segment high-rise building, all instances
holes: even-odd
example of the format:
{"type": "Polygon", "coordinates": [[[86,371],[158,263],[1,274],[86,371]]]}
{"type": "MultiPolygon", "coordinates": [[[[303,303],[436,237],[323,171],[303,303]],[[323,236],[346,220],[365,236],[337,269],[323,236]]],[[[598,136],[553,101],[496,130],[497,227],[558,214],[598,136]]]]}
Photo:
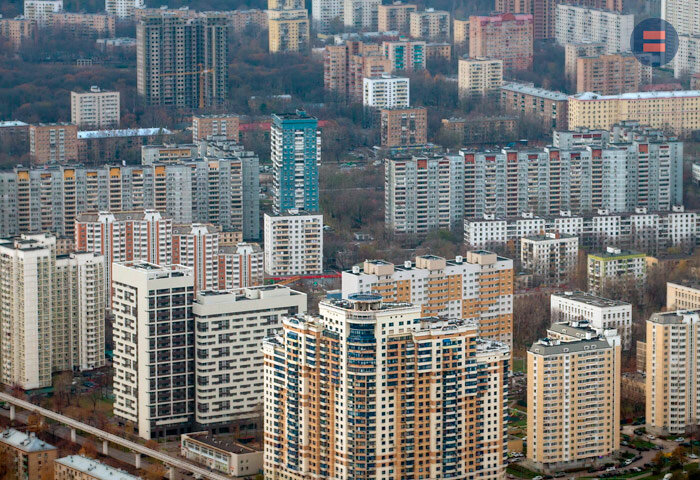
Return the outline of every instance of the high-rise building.
{"type": "Polygon", "coordinates": [[[0,241],[0,282],[2,289],[0,296],[0,318],[2,325],[2,338],[0,342],[0,355],[2,359],[0,381],[7,385],[18,385],[25,390],[52,386],[51,376],[54,371],[95,369],[104,365],[105,311],[105,279],[103,258],[92,254],[82,253],[56,257],[56,237],[41,234],[0,241]]]}
{"type": "Polygon", "coordinates": [[[413,11],[409,13],[410,36],[414,38],[426,40],[449,40],[451,23],[450,13],[446,11],[436,10],[432,8],[428,8],[423,11],[413,11]]]}
{"type": "Polygon", "coordinates": [[[191,269],[176,265],[166,267],[144,262],[127,262],[113,265],[112,286],[113,291],[114,379],[114,414],[120,422],[132,422],[138,435],[146,440],[187,432],[195,415],[195,350],[192,309],[194,298],[194,277],[191,269]]]}
{"type": "Polygon", "coordinates": [[[105,0],[105,10],[108,14],[113,15],[120,19],[128,19],[133,18],[136,14],[138,9],[145,9],[145,0],[105,0]]]}
{"type": "Polygon", "coordinates": [[[382,74],[381,76],[375,77],[364,78],[363,83],[363,106],[377,109],[386,108],[408,108],[410,104],[410,82],[409,78],[396,76],[389,74],[382,74]]]}
{"type": "Polygon", "coordinates": [[[45,124],[42,123],[29,125],[29,152],[31,161],[33,165],[52,164],[66,164],[78,161],[77,128],[76,124],[66,123],[53,123],[45,124]]]}
{"type": "Polygon", "coordinates": [[[195,292],[202,290],[217,290],[219,285],[218,260],[217,255],[219,248],[218,242],[219,238],[216,227],[199,224],[190,224],[186,225],[175,225],[172,230],[172,246],[171,263],[193,269],[194,285],[195,292]]]}
{"type": "Polygon", "coordinates": [[[661,5],[661,17],[672,25],[679,36],[694,35],[700,34],[700,6],[691,2],[689,3],[682,0],[664,0],[661,5]]]}
{"type": "Polygon", "coordinates": [[[463,206],[465,178],[464,173],[464,162],[460,157],[453,155],[440,156],[403,156],[385,159],[385,219],[386,227],[395,233],[402,234],[423,236],[434,230],[441,229],[451,229],[458,225],[464,214],[463,206]]]}
{"type": "Polygon", "coordinates": [[[528,70],[532,67],[533,57],[533,19],[531,14],[518,14],[507,13],[491,16],[470,16],[469,36],[469,56],[473,58],[480,57],[503,60],[503,69],[507,71],[522,70],[528,70]]]}
{"type": "Polygon", "coordinates": [[[380,260],[367,260],[361,265],[342,273],[342,298],[349,298],[354,294],[378,294],[387,302],[405,302],[420,306],[422,316],[452,318],[476,319],[481,337],[504,342],[510,345],[512,341],[513,301],[513,261],[486,251],[471,251],[465,257],[457,256],[453,261],[431,255],[417,256],[415,262],[407,261],[402,265],[396,265],[380,260]]]}
{"type": "Polygon", "coordinates": [[[680,310],[653,314],[646,322],[646,416],[646,428],[650,433],[669,435],[681,435],[694,428],[700,421],[697,407],[700,395],[700,372],[697,362],[697,352],[700,347],[700,310],[680,310]]]}
{"type": "Polygon", "coordinates": [[[24,17],[29,20],[35,22],[39,28],[43,28],[51,26],[53,22],[53,14],[63,10],[63,0],[24,0],[24,17]]]}
{"type": "Polygon", "coordinates": [[[195,326],[194,333],[196,345],[207,346],[206,350],[196,350],[195,367],[197,380],[195,401],[196,405],[195,421],[198,428],[216,429],[229,426],[233,423],[254,425],[262,421],[263,407],[263,356],[261,348],[264,340],[282,327],[282,317],[306,313],[307,307],[307,295],[285,287],[273,285],[218,292],[205,291],[198,294],[192,308],[195,326]]]}
{"type": "Polygon", "coordinates": [[[215,136],[224,140],[238,142],[239,140],[239,116],[230,114],[204,115],[193,115],[192,120],[192,132],[193,142],[198,142],[202,140],[206,140],[211,136],[215,136]]]}
{"type": "Polygon", "coordinates": [[[458,90],[460,98],[466,98],[472,96],[479,95],[494,94],[498,95],[503,82],[503,64],[502,60],[494,59],[464,57],[459,59],[458,64],[458,90]]]}
{"type": "Polygon", "coordinates": [[[526,84],[509,82],[501,86],[501,104],[503,108],[510,112],[538,119],[553,129],[564,130],[568,129],[568,96],[562,92],[547,90],[526,84]]]}
{"type": "Polygon", "coordinates": [[[270,53],[301,52],[308,50],[309,46],[309,34],[310,28],[309,23],[308,12],[305,7],[303,0],[268,0],[268,25],[269,47],[270,53]]]}
{"type": "Polygon", "coordinates": [[[317,30],[321,33],[326,34],[331,31],[331,26],[333,22],[342,22],[344,19],[344,0],[312,0],[311,9],[312,18],[317,30]]]}
{"type": "Polygon", "coordinates": [[[390,73],[392,67],[390,60],[384,57],[380,45],[376,44],[369,44],[358,41],[346,41],[344,45],[329,45],[324,48],[324,88],[346,98],[350,102],[357,102],[362,100],[363,92],[363,78],[368,77],[378,77],[385,73],[390,73]]]}
{"type": "Polygon", "coordinates": [[[473,478],[496,479],[504,477],[507,382],[511,351],[506,344],[478,339],[476,325],[468,321],[420,317],[420,308],[406,303],[384,304],[380,295],[363,294],[340,300],[322,301],[319,305],[319,317],[297,316],[283,318],[283,332],[264,341],[265,369],[265,476],[272,478],[333,478],[349,480],[379,478],[473,478]],[[435,456],[428,460],[425,451],[428,447],[435,456]],[[325,351],[338,353],[325,356],[325,351]]]}
{"type": "Polygon", "coordinates": [[[630,280],[636,287],[641,288],[645,282],[646,278],[646,254],[633,251],[623,250],[619,248],[609,247],[604,252],[592,254],[588,254],[588,291],[597,295],[604,295],[613,282],[630,280]]]}
{"type": "Polygon", "coordinates": [[[381,109],[379,113],[380,117],[380,131],[381,145],[385,147],[404,147],[422,145],[427,144],[427,109],[424,107],[420,107],[410,108],[381,109]]]}
{"type": "Polygon", "coordinates": [[[254,243],[245,243],[241,242],[236,245],[222,245],[222,234],[219,235],[218,268],[218,290],[230,290],[253,286],[262,285],[264,278],[264,253],[258,244],[254,243]]]}
{"type": "Polygon", "coordinates": [[[603,42],[606,46],[606,53],[616,53],[630,51],[630,41],[634,25],[634,14],[623,14],[619,12],[561,3],[556,6],[556,15],[555,36],[557,43],[563,46],[571,43],[594,42],[603,42]]]}
{"type": "Polygon", "coordinates": [[[602,42],[590,42],[574,43],[568,43],[564,45],[565,53],[565,72],[568,83],[569,81],[572,85],[576,85],[577,79],[577,71],[578,59],[581,57],[595,57],[606,54],[606,44],[602,42]]]}
{"type": "Polygon", "coordinates": [[[378,10],[381,0],[344,0],[343,11],[343,20],[346,27],[372,31],[373,32],[378,31],[378,10]]]}
{"type": "Polygon", "coordinates": [[[536,279],[547,285],[559,285],[570,280],[575,272],[577,264],[579,242],[576,236],[554,232],[547,232],[543,234],[522,237],[520,251],[522,268],[532,273],[536,279]]]}
{"type": "Polygon", "coordinates": [[[469,49],[470,25],[470,19],[462,20],[454,18],[452,28],[453,41],[454,47],[459,47],[468,54],[469,49]]]}
{"type": "Polygon", "coordinates": [[[264,215],[264,242],[265,270],[268,275],[281,277],[314,274],[323,272],[323,215],[289,209],[284,215],[264,215]]]}
{"type": "Polygon", "coordinates": [[[591,92],[602,95],[614,95],[639,91],[641,86],[650,76],[650,70],[639,62],[632,53],[614,54],[581,57],[577,58],[576,75],[576,93],[591,92]]]}
{"type": "Polygon", "coordinates": [[[586,292],[576,291],[569,291],[550,295],[550,301],[551,317],[552,323],[560,323],[587,322],[595,330],[616,330],[620,336],[622,345],[624,350],[630,350],[632,345],[632,305],[626,302],[604,298],[586,292]]]}
{"type": "Polygon", "coordinates": [[[98,86],[92,86],[89,92],[71,92],[71,123],[84,128],[103,129],[118,126],[120,122],[120,93],[117,91],[102,91],[98,86]]]}
{"type": "Polygon", "coordinates": [[[318,127],[318,120],[308,115],[302,110],[298,110],[293,114],[273,114],[270,136],[271,142],[271,158],[273,166],[273,213],[282,214],[293,209],[316,212],[319,208],[318,171],[321,159],[321,133],[318,127]]]}
{"type": "Polygon", "coordinates": [[[410,28],[410,20],[409,16],[411,12],[417,11],[417,4],[403,3],[400,1],[395,1],[392,3],[378,6],[378,31],[381,32],[395,31],[401,33],[408,33],[410,28]]]}
{"type": "Polygon", "coordinates": [[[5,39],[17,51],[26,42],[32,41],[36,39],[37,31],[37,25],[36,21],[22,17],[18,17],[13,19],[7,18],[0,18],[0,38],[5,39]]]}
{"type": "Polygon", "coordinates": [[[185,18],[169,14],[152,15],[143,17],[137,25],[137,93],[146,100],[147,104],[185,108],[204,108],[219,104],[226,100],[228,89],[227,53],[228,49],[228,21],[225,15],[209,11],[195,18],[185,18]]]}
{"type": "Polygon", "coordinates": [[[426,69],[426,58],[425,54],[426,46],[426,42],[422,40],[410,40],[403,39],[396,41],[384,41],[382,44],[382,49],[384,56],[390,60],[391,71],[411,71],[426,69]]]}
{"type": "Polygon", "coordinates": [[[609,129],[615,124],[628,121],[642,122],[655,128],[661,128],[674,134],[681,135],[700,129],[700,91],[664,91],[627,93],[616,95],[599,95],[588,92],[575,95],[569,98],[568,107],[568,120],[569,128],[609,129]]]}
{"type": "Polygon", "coordinates": [[[620,338],[614,330],[596,331],[584,322],[554,323],[547,332],[547,338],[535,342],[527,352],[527,392],[528,406],[527,457],[538,469],[547,473],[604,464],[620,448],[620,400],[621,354],[620,338]]]}

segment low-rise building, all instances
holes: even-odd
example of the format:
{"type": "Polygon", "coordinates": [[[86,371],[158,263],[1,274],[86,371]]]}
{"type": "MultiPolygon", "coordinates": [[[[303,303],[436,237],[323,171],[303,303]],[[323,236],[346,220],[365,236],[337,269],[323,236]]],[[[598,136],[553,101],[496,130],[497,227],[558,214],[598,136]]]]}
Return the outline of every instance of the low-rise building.
{"type": "Polygon", "coordinates": [[[18,17],[12,19],[0,17],[0,38],[7,40],[12,47],[17,51],[24,43],[36,40],[37,26],[36,21],[28,19],[19,15],[18,17]]]}
{"type": "Polygon", "coordinates": [[[408,108],[380,109],[380,130],[381,146],[386,147],[414,146],[427,144],[427,109],[424,107],[408,108]]]}
{"type": "Polygon", "coordinates": [[[445,42],[439,42],[434,43],[426,43],[425,56],[426,60],[430,60],[441,59],[447,61],[451,61],[452,49],[452,44],[445,42]]]}
{"type": "Polygon", "coordinates": [[[323,216],[292,209],[285,214],[279,215],[264,215],[264,244],[265,270],[268,275],[278,277],[317,274],[323,272],[323,216]]]}
{"type": "Polygon", "coordinates": [[[525,84],[509,82],[504,84],[501,88],[501,106],[510,112],[526,116],[543,121],[552,129],[565,130],[569,128],[568,104],[568,96],[561,92],[551,91],[525,84]]]}
{"type": "Polygon", "coordinates": [[[95,13],[84,13],[66,12],[62,11],[52,14],[52,24],[53,28],[58,30],[63,35],[67,34],[79,38],[86,39],[98,37],[114,37],[116,29],[115,21],[115,17],[111,15],[95,13]]]}
{"type": "Polygon", "coordinates": [[[9,428],[0,432],[0,452],[5,452],[9,455],[9,459],[15,463],[17,479],[23,479],[30,480],[44,478],[47,472],[51,471],[53,461],[57,458],[58,449],[36,437],[35,433],[27,433],[21,432],[12,428],[9,428]]]}
{"type": "Polygon", "coordinates": [[[542,235],[531,235],[522,238],[520,251],[521,255],[521,266],[534,274],[536,279],[546,285],[562,284],[569,281],[576,270],[579,244],[578,237],[557,232],[549,232],[542,235]]]}
{"type": "Polygon", "coordinates": [[[605,293],[615,282],[624,281],[629,281],[636,287],[641,289],[646,279],[646,257],[644,253],[619,249],[621,248],[607,247],[605,252],[588,255],[588,291],[597,295],[605,295],[605,293]]]}
{"type": "Polygon", "coordinates": [[[211,136],[215,136],[219,139],[228,140],[239,142],[239,116],[231,114],[217,114],[215,115],[193,115],[192,120],[192,141],[196,143],[201,140],[205,140],[211,136]]]}
{"type": "Polygon", "coordinates": [[[672,282],[667,282],[666,287],[666,294],[667,298],[666,303],[666,309],[670,311],[681,310],[700,310],[700,285],[689,282],[682,282],[678,283],[672,282]]]}
{"type": "Polygon", "coordinates": [[[458,90],[460,98],[464,98],[477,95],[498,94],[503,82],[503,64],[502,60],[494,59],[464,57],[459,59],[458,64],[458,90]]]}
{"type": "Polygon", "coordinates": [[[94,459],[79,455],[70,455],[65,457],[54,460],[53,469],[54,480],[137,480],[141,477],[129,474],[122,470],[109,466],[94,459]]]}
{"type": "Polygon", "coordinates": [[[263,465],[263,451],[254,449],[235,441],[236,439],[219,436],[214,436],[208,431],[183,434],[181,438],[181,447],[180,452],[183,457],[203,464],[214,470],[235,477],[247,477],[256,475],[262,471],[263,465]]]}
{"type": "Polygon", "coordinates": [[[486,143],[493,143],[496,138],[500,138],[511,135],[515,131],[517,120],[517,116],[504,115],[502,116],[472,116],[464,118],[454,118],[442,119],[442,128],[457,135],[457,140],[463,144],[486,143]]]}
{"type": "Polygon", "coordinates": [[[117,91],[103,91],[97,86],[92,86],[89,92],[71,92],[71,123],[75,124],[79,127],[86,129],[105,129],[117,126],[120,122],[120,93],[117,91]]]}

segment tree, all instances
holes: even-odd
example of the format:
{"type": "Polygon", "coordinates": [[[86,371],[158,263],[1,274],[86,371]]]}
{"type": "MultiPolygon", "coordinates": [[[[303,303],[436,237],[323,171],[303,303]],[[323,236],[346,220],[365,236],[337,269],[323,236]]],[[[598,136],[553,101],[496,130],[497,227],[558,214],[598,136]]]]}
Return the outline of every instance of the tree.
{"type": "Polygon", "coordinates": [[[145,479],[150,480],[162,480],[166,476],[167,472],[165,467],[161,464],[155,463],[151,463],[143,469],[143,475],[145,479]]]}
{"type": "Polygon", "coordinates": [[[84,442],[78,454],[91,458],[97,458],[97,448],[91,440],[87,439],[84,442]]]}
{"type": "Polygon", "coordinates": [[[31,432],[38,433],[43,432],[46,428],[46,424],[43,417],[37,413],[32,412],[27,419],[27,430],[31,432]]]}
{"type": "Polygon", "coordinates": [[[17,479],[18,475],[16,462],[16,458],[10,453],[10,451],[4,448],[0,448],[0,480],[13,480],[17,479]]]}
{"type": "Polygon", "coordinates": [[[683,446],[678,446],[672,451],[671,455],[671,459],[672,463],[678,466],[682,466],[687,460],[687,451],[683,446]]]}
{"type": "Polygon", "coordinates": [[[145,446],[150,449],[158,451],[160,448],[160,444],[154,439],[150,439],[145,442],[145,446]]]}

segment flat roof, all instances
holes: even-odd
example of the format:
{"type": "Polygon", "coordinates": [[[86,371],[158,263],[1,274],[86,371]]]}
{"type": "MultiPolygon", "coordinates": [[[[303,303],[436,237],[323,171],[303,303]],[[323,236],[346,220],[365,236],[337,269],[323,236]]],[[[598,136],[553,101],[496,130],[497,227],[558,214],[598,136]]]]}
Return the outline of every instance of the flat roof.
{"type": "Polygon", "coordinates": [[[7,127],[11,127],[28,126],[28,124],[24,122],[15,120],[10,120],[12,121],[0,121],[0,128],[7,127]]]}
{"type": "Polygon", "coordinates": [[[569,98],[567,94],[561,92],[548,90],[531,85],[520,83],[511,82],[502,84],[501,89],[508,90],[529,95],[546,98],[547,99],[557,101],[567,101],[569,98]]]}
{"type": "Polygon", "coordinates": [[[586,92],[578,94],[572,96],[572,99],[584,101],[607,100],[637,100],[656,99],[673,98],[696,97],[700,97],[700,90],[675,90],[673,91],[661,91],[639,92],[632,92],[615,95],[601,95],[590,92],[586,92]]]}
{"type": "Polygon", "coordinates": [[[83,131],[79,131],[77,135],[77,139],[116,138],[146,136],[152,136],[161,134],[168,135],[172,135],[173,132],[164,128],[140,128],[138,129],[125,129],[103,130],[83,131]]]}
{"type": "Polygon", "coordinates": [[[679,311],[664,312],[660,312],[652,314],[648,321],[661,324],[678,324],[682,323],[684,319],[690,316],[696,316],[700,315],[700,310],[677,310],[679,311]]]}
{"type": "Polygon", "coordinates": [[[536,341],[527,351],[541,355],[552,355],[568,353],[574,353],[588,351],[602,350],[611,348],[610,344],[606,341],[600,338],[590,339],[584,339],[567,342],[555,341],[547,338],[536,341]]]}
{"type": "Polygon", "coordinates": [[[55,462],[87,474],[96,479],[103,480],[137,480],[142,477],[132,475],[122,470],[104,464],[96,460],[79,455],[71,455],[55,460],[55,462]]]}
{"type": "Polygon", "coordinates": [[[552,296],[567,299],[593,306],[602,308],[607,307],[624,306],[626,305],[631,307],[630,303],[618,300],[606,298],[594,295],[590,293],[582,291],[572,291],[568,292],[553,293],[552,296]]]}
{"type": "Polygon", "coordinates": [[[12,428],[8,428],[0,433],[0,442],[14,447],[25,452],[34,452],[50,450],[54,450],[57,448],[36,437],[34,433],[26,434],[28,433],[21,432],[12,428]]]}
{"type": "Polygon", "coordinates": [[[190,439],[207,445],[220,450],[236,454],[246,454],[260,452],[262,452],[241,444],[235,441],[233,437],[229,436],[214,436],[207,432],[196,432],[183,435],[183,440],[190,439]]]}

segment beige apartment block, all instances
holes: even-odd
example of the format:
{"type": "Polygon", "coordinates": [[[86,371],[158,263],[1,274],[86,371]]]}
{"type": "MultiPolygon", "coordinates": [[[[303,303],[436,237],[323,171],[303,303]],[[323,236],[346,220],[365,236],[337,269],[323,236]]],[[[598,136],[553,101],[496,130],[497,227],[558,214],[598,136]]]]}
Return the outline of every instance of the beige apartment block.
{"type": "Polygon", "coordinates": [[[403,39],[396,41],[386,41],[382,43],[382,47],[383,55],[390,60],[390,66],[392,71],[402,70],[409,71],[420,70],[426,68],[426,59],[425,55],[426,47],[426,42],[422,40],[410,40],[403,39]]]}
{"type": "Polygon", "coordinates": [[[574,85],[576,84],[576,74],[578,62],[578,58],[583,57],[593,57],[605,54],[606,45],[602,42],[584,42],[580,43],[569,43],[564,46],[565,52],[565,72],[567,80],[574,85]]]}
{"type": "Polygon", "coordinates": [[[36,165],[55,163],[63,164],[78,161],[78,144],[77,135],[78,129],[77,125],[70,123],[50,123],[48,124],[34,124],[29,126],[29,148],[30,158],[33,164],[36,165]]]}
{"type": "Polygon", "coordinates": [[[27,19],[23,17],[16,17],[18,18],[11,19],[0,18],[0,38],[7,40],[14,49],[19,49],[24,42],[36,40],[37,25],[36,21],[27,19]]]}
{"type": "Polygon", "coordinates": [[[532,67],[533,57],[533,19],[531,14],[518,14],[507,13],[491,16],[470,16],[470,29],[469,56],[473,58],[490,58],[503,60],[503,69],[507,71],[520,70],[528,70],[532,67]]]}
{"type": "Polygon", "coordinates": [[[239,124],[240,120],[238,115],[228,114],[220,114],[216,115],[193,115],[192,122],[192,126],[193,142],[197,142],[201,140],[205,140],[211,136],[224,137],[225,140],[230,140],[238,142],[239,138],[239,124]]]}
{"type": "Polygon", "coordinates": [[[458,90],[460,98],[463,98],[477,95],[498,94],[503,82],[503,64],[502,60],[481,58],[470,58],[467,57],[459,59],[458,66],[458,90]]]}
{"type": "Polygon", "coordinates": [[[442,59],[447,61],[451,61],[452,48],[452,44],[445,42],[438,42],[434,43],[430,43],[426,44],[425,55],[426,60],[437,59],[442,59]]]}
{"type": "Polygon", "coordinates": [[[428,8],[423,11],[410,12],[409,16],[410,30],[410,36],[414,38],[428,40],[448,40],[450,37],[450,13],[446,11],[436,10],[428,8]]]}
{"type": "Polygon", "coordinates": [[[676,310],[696,310],[700,309],[700,285],[689,282],[676,283],[668,282],[667,284],[667,296],[666,309],[671,311],[676,310]]]}
{"type": "Polygon", "coordinates": [[[24,479],[31,480],[45,478],[47,472],[51,471],[52,463],[56,459],[58,452],[57,448],[43,441],[36,437],[35,433],[27,433],[21,432],[12,428],[9,428],[0,432],[0,452],[7,452],[17,467],[17,479],[24,479]]]}
{"type": "Polygon", "coordinates": [[[83,38],[89,38],[97,36],[108,37],[114,37],[116,28],[115,17],[110,15],[93,13],[83,13],[65,12],[61,11],[52,15],[53,27],[62,31],[62,33],[69,33],[75,36],[83,38]]]}
{"type": "Polygon", "coordinates": [[[364,43],[359,41],[346,41],[344,45],[330,45],[325,47],[324,54],[324,88],[346,98],[350,101],[362,101],[363,80],[366,77],[375,77],[391,72],[391,61],[383,56],[380,45],[364,43]]]}
{"type": "Polygon", "coordinates": [[[305,52],[309,47],[309,24],[308,11],[302,7],[298,9],[272,10],[268,10],[269,53],[288,52],[305,52]]]}
{"type": "Polygon", "coordinates": [[[417,4],[409,4],[396,1],[390,4],[378,6],[378,29],[380,32],[395,31],[402,33],[408,33],[410,28],[409,16],[411,12],[417,12],[417,4]]]}
{"type": "Polygon", "coordinates": [[[262,9],[248,9],[246,10],[240,9],[226,12],[233,32],[238,34],[245,33],[247,29],[252,27],[260,31],[268,29],[268,16],[266,11],[262,9]]]}
{"type": "Polygon", "coordinates": [[[84,129],[105,129],[118,126],[120,122],[120,93],[117,91],[102,91],[98,86],[92,86],[89,92],[71,92],[71,122],[84,129]]]}
{"type": "Polygon", "coordinates": [[[455,47],[459,47],[468,51],[469,45],[470,19],[462,20],[454,18],[452,28],[453,39],[453,43],[455,47]]]}
{"type": "Polygon", "coordinates": [[[381,145],[385,147],[391,147],[425,145],[427,142],[427,109],[424,107],[408,108],[381,109],[380,114],[380,127],[381,145]]]}
{"type": "Polygon", "coordinates": [[[581,57],[577,58],[576,77],[576,93],[591,92],[603,95],[613,95],[639,91],[642,81],[644,66],[631,54],[613,54],[581,57]]]}
{"type": "Polygon", "coordinates": [[[71,455],[59,459],[55,459],[53,463],[54,476],[54,480],[137,480],[141,478],[100,462],[94,459],[79,455],[71,455]]]}
{"type": "Polygon", "coordinates": [[[547,90],[527,84],[510,82],[503,85],[501,89],[501,104],[508,111],[512,113],[535,117],[540,119],[553,129],[560,130],[567,130],[569,123],[568,111],[569,97],[562,92],[547,90]]]}
{"type": "Polygon", "coordinates": [[[700,346],[700,310],[680,310],[653,314],[646,323],[646,427],[648,431],[658,434],[678,435],[693,430],[700,420],[697,407],[700,397],[700,370],[697,363],[698,350],[700,346]]]}
{"type": "Polygon", "coordinates": [[[615,330],[593,330],[587,322],[554,323],[547,332],[547,338],[535,342],[529,349],[527,355],[527,397],[528,401],[527,424],[527,459],[536,469],[550,473],[572,468],[605,464],[620,447],[620,381],[621,351],[620,338],[615,330]]]}

